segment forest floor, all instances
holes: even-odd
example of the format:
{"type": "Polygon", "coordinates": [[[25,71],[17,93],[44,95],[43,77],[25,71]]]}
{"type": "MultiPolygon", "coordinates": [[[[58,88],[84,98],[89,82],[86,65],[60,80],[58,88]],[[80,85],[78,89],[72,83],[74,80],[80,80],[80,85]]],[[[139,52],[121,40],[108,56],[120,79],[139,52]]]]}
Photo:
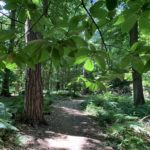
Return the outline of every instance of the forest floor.
{"type": "Polygon", "coordinates": [[[49,125],[48,126],[38,127],[34,128],[26,125],[18,125],[18,127],[20,131],[20,136],[18,136],[18,141],[22,141],[21,146],[17,148],[17,147],[11,149],[18,150],[112,150],[114,149],[108,146],[107,147],[108,142],[107,137],[107,135],[102,132],[102,128],[100,128],[96,121],[89,116],[84,112],[81,109],[81,104],[84,100],[66,100],[64,101],[57,101],[55,102],[50,106],[52,110],[51,114],[45,116],[47,121],[49,125]]]}

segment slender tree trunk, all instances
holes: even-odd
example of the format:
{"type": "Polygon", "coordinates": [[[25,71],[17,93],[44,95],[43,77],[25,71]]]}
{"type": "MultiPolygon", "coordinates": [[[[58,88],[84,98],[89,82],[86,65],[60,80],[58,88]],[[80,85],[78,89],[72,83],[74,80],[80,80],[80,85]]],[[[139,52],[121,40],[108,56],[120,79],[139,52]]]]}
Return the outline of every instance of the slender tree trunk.
{"type": "MultiPolygon", "coordinates": [[[[83,76],[83,77],[87,78],[88,76],[88,75],[87,71],[83,68],[82,72],[83,76]]],[[[84,88],[82,92],[83,94],[84,95],[89,94],[89,88],[84,88]]]]}
{"type": "Polygon", "coordinates": [[[10,70],[6,68],[4,70],[3,78],[2,87],[1,96],[8,97],[10,97],[11,96],[9,90],[9,82],[10,70]]]}
{"type": "MultiPolygon", "coordinates": [[[[26,79],[25,96],[25,101],[24,114],[25,118],[24,118],[26,123],[28,123],[32,125],[37,125],[44,124],[46,123],[44,117],[42,107],[43,109],[43,92],[42,85],[41,68],[41,64],[37,64],[34,69],[28,68],[26,70],[26,79]]],[[[27,43],[33,40],[35,40],[41,38],[41,37],[40,33],[37,33],[30,30],[31,25],[31,21],[27,19],[25,28],[28,33],[26,36],[26,41],[27,43]]]]}
{"type": "MultiPolygon", "coordinates": [[[[10,91],[9,93],[10,79],[10,75],[11,71],[7,68],[4,69],[3,80],[2,85],[1,96],[3,96],[7,97],[11,96],[10,91]]],[[[12,10],[11,13],[10,17],[12,18],[11,21],[10,29],[13,30],[15,29],[15,22],[16,10],[12,10]]],[[[8,53],[11,53],[13,51],[14,47],[14,39],[13,37],[10,41],[8,51],[8,53]]]]}
{"type": "MultiPolygon", "coordinates": [[[[143,92],[142,78],[142,74],[141,74],[135,70],[133,68],[132,70],[133,86],[133,91],[134,103],[136,106],[141,105],[145,103],[143,92]]],[[[138,42],[138,24],[136,23],[130,32],[130,46],[131,46],[136,42],[138,42]]]]}

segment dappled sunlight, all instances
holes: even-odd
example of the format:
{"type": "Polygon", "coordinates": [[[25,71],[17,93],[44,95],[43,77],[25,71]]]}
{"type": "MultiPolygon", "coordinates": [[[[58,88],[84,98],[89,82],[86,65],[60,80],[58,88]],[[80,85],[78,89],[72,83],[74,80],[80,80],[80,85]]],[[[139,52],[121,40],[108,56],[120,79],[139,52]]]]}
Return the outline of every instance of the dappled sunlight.
{"type": "Polygon", "coordinates": [[[44,140],[38,139],[38,144],[39,142],[40,146],[45,145],[47,145],[49,149],[50,148],[60,149],[71,150],[82,150],[85,144],[87,144],[87,139],[84,137],[72,136],[66,135],[62,135],[62,136],[57,138],[51,139],[45,138],[44,140]]]}
{"type": "Polygon", "coordinates": [[[67,101],[65,102],[65,106],[60,104],[62,103],[61,102],[57,104],[53,105],[53,107],[57,108],[62,109],[62,111],[71,115],[78,116],[85,116],[89,114],[87,112],[86,114],[83,110],[82,112],[80,107],[79,107],[84,100],[70,100],[72,101],[67,101]]]}
{"type": "Polygon", "coordinates": [[[80,105],[83,101],[81,100],[74,100],[72,101],[61,101],[52,105],[52,111],[51,115],[46,115],[45,117],[49,124],[48,126],[36,128],[26,126],[26,125],[22,126],[21,130],[23,134],[23,138],[24,142],[22,142],[22,145],[27,148],[31,148],[33,150],[39,149],[40,150],[93,150],[107,150],[104,148],[106,144],[104,140],[108,137],[101,130],[97,123],[85,113],[81,110],[80,105]]]}
{"type": "Polygon", "coordinates": [[[56,133],[52,131],[44,131],[48,134],[50,134],[50,139],[47,135],[47,138],[46,136],[42,138],[35,137],[30,135],[19,135],[18,140],[19,142],[20,140],[20,145],[25,148],[34,146],[34,148],[35,150],[37,146],[40,150],[46,149],[45,150],[51,149],[49,150],[90,150],[91,148],[95,150],[104,150],[98,147],[103,147],[103,143],[99,140],[89,138],[85,137],[77,136],[68,135],[66,134],[56,133]]]}
{"type": "Polygon", "coordinates": [[[82,115],[80,116],[86,115],[86,114],[78,110],[70,108],[64,107],[60,107],[63,111],[71,115],[82,115]]]}

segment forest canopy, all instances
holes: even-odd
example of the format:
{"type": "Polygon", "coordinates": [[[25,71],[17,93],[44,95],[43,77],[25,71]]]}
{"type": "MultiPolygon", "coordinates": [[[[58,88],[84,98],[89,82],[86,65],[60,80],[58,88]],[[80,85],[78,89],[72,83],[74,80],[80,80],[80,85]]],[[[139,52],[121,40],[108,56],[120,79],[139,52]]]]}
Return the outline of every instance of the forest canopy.
{"type": "Polygon", "coordinates": [[[21,125],[15,125],[17,121],[22,124],[26,124],[27,126],[38,127],[49,124],[45,115],[51,116],[51,105],[55,104],[59,98],[63,101],[67,99],[72,99],[81,98],[85,100],[81,105],[82,109],[97,118],[99,126],[103,126],[105,130],[109,130],[110,139],[108,140],[111,146],[116,149],[149,149],[149,130],[143,122],[149,119],[150,79],[150,16],[150,0],[68,0],[1,0],[0,3],[0,143],[4,143],[7,130],[19,131],[21,125]],[[136,128],[131,128],[136,124],[140,129],[145,128],[139,133],[135,132],[136,128]]]}

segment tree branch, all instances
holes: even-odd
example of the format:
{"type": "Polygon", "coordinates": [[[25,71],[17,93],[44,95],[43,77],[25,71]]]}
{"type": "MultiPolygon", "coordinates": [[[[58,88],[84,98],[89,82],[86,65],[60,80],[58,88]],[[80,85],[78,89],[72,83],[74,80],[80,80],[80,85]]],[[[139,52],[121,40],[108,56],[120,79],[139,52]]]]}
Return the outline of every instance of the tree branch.
{"type": "Polygon", "coordinates": [[[102,40],[102,42],[104,46],[106,51],[107,51],[107,47],[102,33],[99,27],[92,16],[88,9],[87,9],[85,4],[84,1],[85,0],[81,0],[82,5],[85,10],[89,16],[93,23],[96,27],[102,40]]]}
{"type": "Polygon", "coordinates": [[[11,17],[2,12],[0,12],[0,14],[1,14],[10,19],[14,21],[24,25],[24,23],[11,17]]]}

